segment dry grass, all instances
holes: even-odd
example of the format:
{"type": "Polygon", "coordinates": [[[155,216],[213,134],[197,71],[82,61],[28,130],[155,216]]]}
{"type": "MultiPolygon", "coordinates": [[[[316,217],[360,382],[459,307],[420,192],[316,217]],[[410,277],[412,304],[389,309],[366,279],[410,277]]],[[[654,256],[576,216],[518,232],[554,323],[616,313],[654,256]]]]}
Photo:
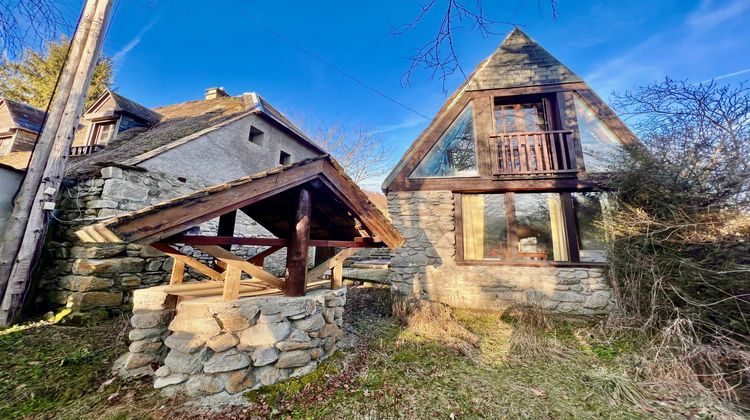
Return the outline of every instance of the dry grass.
{"type": "Polygon", "coordinates": [[[425,301],[419,304],[412,315],[407,320],[407,330],[424,339],[432,340],[459,351],[474,362],[478,362],[480,357],[479,346],[480,340],[478,336],[470,331],[456,320],[450,308],[442,304],[425,301]]]}

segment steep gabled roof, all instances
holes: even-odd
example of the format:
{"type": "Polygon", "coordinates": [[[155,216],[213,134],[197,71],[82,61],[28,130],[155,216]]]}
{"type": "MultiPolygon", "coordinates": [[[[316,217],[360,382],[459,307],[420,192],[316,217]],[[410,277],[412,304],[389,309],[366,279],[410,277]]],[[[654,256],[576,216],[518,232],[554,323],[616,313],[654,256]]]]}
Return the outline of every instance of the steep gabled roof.
{"type": "Polygon", "coordinates": [[[288,238],[295,225],[290,222],[289,214],[300,188],[306,188],[310,192],[312,209],[310,224],[311,238],[323,240],[353,240],[365,231],[375,240],[381,241],[383,245],[394,248],[403,245],[404,239],[398,231],[368,198],[366,194],[349,178],[335,160],[327,155],[323,155],[209,187],[199,191],[132,212],[80,229],[76,234],[83,242],[133,242],[148,244],[163,240],[221,215],[237,210],[243,211],[279,238],[288,238]]]}
{"type": "Polygon", "coordinates": [[[250,93],[233,97],[223,97],[207,100],[199,100],[155,108],[152,112],[160,114],[161,120],[151,128],[135,128],[119,133],[116,138],[110,141],[105,149],[70,161],[66,176],[73,178],[92,174],[100,169],[99,162],[113,162],[134,165],[193,140],[210,131],[220,128],[226,124],[251,114],[256,114],[287,130],[303,144],[321,154],[326,153],[298,128],[260,96],[256,93],[250,93]]]}
{"type": "Polygon", "coordinates": [[[492,54],[480,63],[467,78],[446,101],[430,123],[410,146],[396,165],[386,177],[381,187],[385,191],[404,170],[420,149],[427,147],[432,140],[436,140],[437,130],[451,122],[445,121],[447,116],[458,114],[457,105],[466,104],[470,94],[477,91],[522,88],[531,88],[544,89],[546,85],[565,85],[573,87],[596,112],[602,121],[624,142],[635,141],[636,137],[599,96],[578,76],[516,26],[492,54]]]}
{"type": "Polygon", "coordinates": [[[12,126],[9,128],[18,128],[37,133],[41,131],[42,124],[44,120],[45,111],[23,103],[4,98],[0,98],[0,106],[6,106],[10,115],[12,126]]]}
{"type": "Polygon", "coordinates": [[[582,82],[583,80],[522,31],[516,27],[504,40],[495,52],[482,62],[472,76],[467,81],[465,90],[483,90],[516,87],[523,87],[565,83],[582,82]]]}
{"type": "Polygon", "coordinates": [[[114,92],[108,90],[112,96],[116,106],[115,111],[125,112],[135,116],[149,123],[154,124],[158,122],[162,119],[162,115],[150,109],[114,92]]]}

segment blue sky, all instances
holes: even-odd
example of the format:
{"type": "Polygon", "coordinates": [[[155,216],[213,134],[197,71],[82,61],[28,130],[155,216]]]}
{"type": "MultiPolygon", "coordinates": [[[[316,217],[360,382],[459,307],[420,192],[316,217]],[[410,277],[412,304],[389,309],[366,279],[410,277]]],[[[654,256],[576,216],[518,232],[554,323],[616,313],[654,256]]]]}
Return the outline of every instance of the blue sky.
{"type": "MultiPolygon", "coordinates": [[[[389,36],[390,28],[409,21],[419,12],[417,1],[379,1],[271,2],[228,0],[205,1],[119,0],[103,50],[115,58],[115,81],[118,92],[149,107],[199,99],[207,87],[224,86],[231,95],[255,90],[280,109],[308,123],[345,124],[374,130],[383,138],[396,161],[429,121],[371,92],[273,34],[269,28],[371,86],[427,116],[434,116],[446,98],[439,80],[428,80],[428,72],[416,71],[409,86],[402,85],[402,77],[409,65],[409,57],[432,36],[440,17],[436,12],[420,27],[404,36],[389,36]]],[[[558,0],[559,17],[554,22],[545,0],[486,1],[485,9],[493,19],[515,23],[593,86],[606,100],[612,91],[621,91],[666,77],[699,81],[716,78],[729,82],[750,78],[750,0],[657,1],[627,0],[572,1],[558,0]]],[[[485,57],[491,53],[513,27],[498,24],[495,35],[485,38],[468,27],[456,29],[456,46],[460,62],[467,74],[485,57]]],[[[449,93],[463,81],[458,73],[445,83],[449,93]]],[[[70,15],[79,11],[82,1],[69,0],[70,15]]],[[[368,188],[377,188],[380,179],[365,183],[368,188]]]]}

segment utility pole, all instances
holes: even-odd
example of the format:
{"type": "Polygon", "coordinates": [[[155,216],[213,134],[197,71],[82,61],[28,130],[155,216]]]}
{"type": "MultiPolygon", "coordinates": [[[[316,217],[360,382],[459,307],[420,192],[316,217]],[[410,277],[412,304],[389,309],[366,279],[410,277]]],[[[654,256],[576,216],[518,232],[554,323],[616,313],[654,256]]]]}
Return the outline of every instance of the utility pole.
{"type": "Polygon", "coordinates": [[[112,5],[112,0],[86,0],[78,26],[71,42],[67,57],[49,108],[45,123],[31,157],[28,169],[14,201],[13,210],[7,222],[0,249],[0,327],[11,324],[22,308],[24,298],[31,281],[31,273],[39,257],[47,231],[49,212],[53,210],[58,197],[71,145],[102,44],[112,5]]]}

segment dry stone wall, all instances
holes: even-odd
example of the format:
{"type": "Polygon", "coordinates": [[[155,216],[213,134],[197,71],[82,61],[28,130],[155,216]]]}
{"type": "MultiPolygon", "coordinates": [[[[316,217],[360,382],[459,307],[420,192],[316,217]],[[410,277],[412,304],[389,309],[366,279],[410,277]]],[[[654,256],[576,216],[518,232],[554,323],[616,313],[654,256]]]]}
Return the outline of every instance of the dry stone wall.
{"type": "Polygon", "coordinates": [[[312,291],[303,297],[292,298],[281,296],[249,298],[227,302],[207,302],[203,300],[185,300],[174,307],[174,301],[163,292],[163,286],[135,291],[129,352],[120,357],[114,366],[122,377],[155,376],[154,387],[172,395],[179,393],[194,396],[204,396],[222,393],[234,394],[312,372],[319,362],[335,352],[337,339],[341,336],[346,289],[312,291]]]}
{"type": "MultiPolygon", "coordinates": [[[[151,247],[134,244],[84,244],[75,236],[75,231],[88,224],[94,224],[108,217],[139,209],[207,187],[206,183],[172,176],[166,174],[123,169],[116,167],[102,168],[101,176],[80,180],[75,184],[65,188],[55,216],[57,220],[45,247],[46,255],[45,267],[40,278],[38,298],[45,303],[56,305],[65,305],[77,311],[114,307],[131,302],[133,290],[168,282],[173,260],[151,247]]],[[[239,236],[273,237],[269,232],[243,213],[238,211],[235,234],[239,236]]],[[[283,273],[285,262],[285,251],[281,250],[266,259],[265,269],[278,275],[283,273]]],[[[201,234],[215,234],[219,220],[212,220],[200,225],[201,234]]],[[[263,247],[236,247],[232,251],[241,256],[250,257],[263,247]]],[[[205,262],[211,261],[205,254],[189,247],[183,247],[183,251],[205,262]]],[[[197,273],[188,268],[187,278],[197,277],[197,273]]]]}
{"type": "Polygon", "coordinates": [[[480,309],[503,310],[516,305],[538,305],[550,311],[584,315],[608,313],[613,304],[611,291],[602,268],[593,267],[470,266],[455,264],[455,232],[453,195],[450,191],[421,191],[417,192],[392,192],[388,194],[389,211],[392,221],[405,238],[406,242],[401,248],[392,251],[390,279],[393,291],[398,299],[405,300],[416,298],[442,302],[453,306],[480,309]]]}

